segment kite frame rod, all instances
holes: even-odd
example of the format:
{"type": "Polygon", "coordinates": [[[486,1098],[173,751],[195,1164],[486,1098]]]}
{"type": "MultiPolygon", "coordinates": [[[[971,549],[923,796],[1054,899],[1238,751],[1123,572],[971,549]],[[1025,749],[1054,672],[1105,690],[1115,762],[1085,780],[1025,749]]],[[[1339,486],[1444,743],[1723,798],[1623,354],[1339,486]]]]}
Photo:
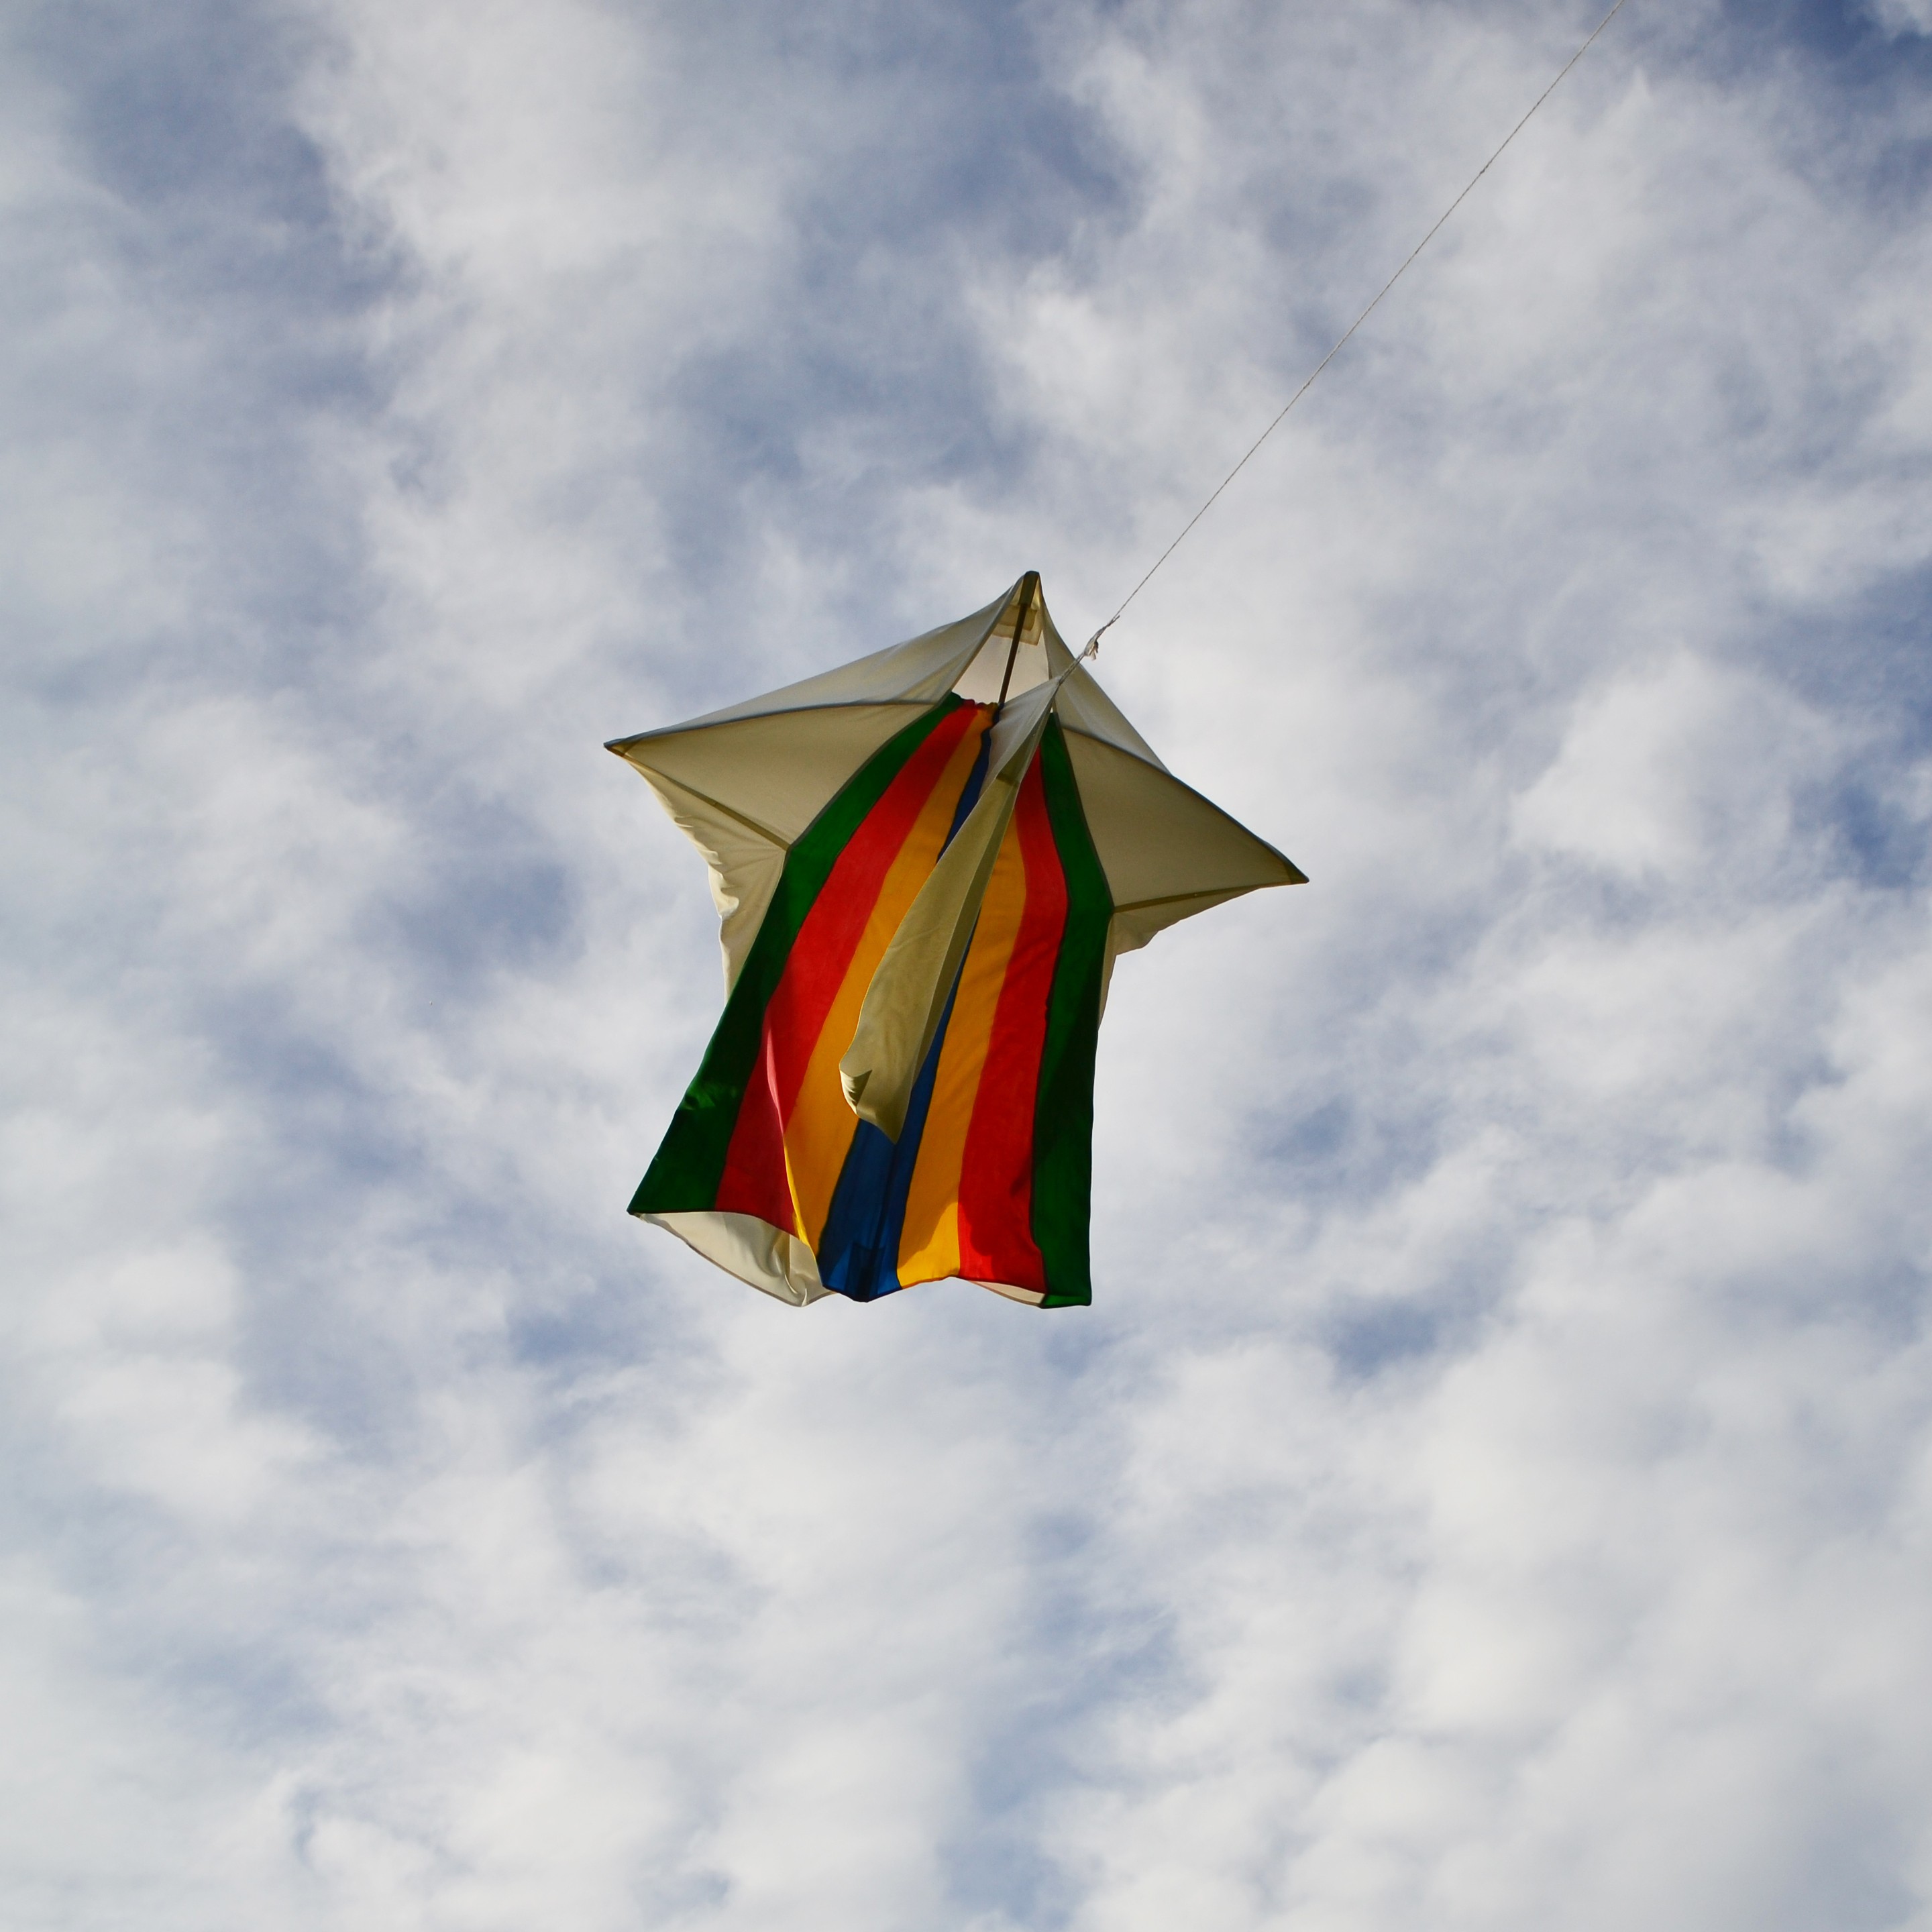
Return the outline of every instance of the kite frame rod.
{"type": "Polygon", "coordinates": [[[1010,650],[995,710],[995,718],[1003,710],[1026,622],[1030,616],[1033,599],[1036,594],[1040,581],[1039,572],[1030,570],[1024,574],[1016,592],[1019,602],[1015,621],[1012,644],[1010,650]]]}

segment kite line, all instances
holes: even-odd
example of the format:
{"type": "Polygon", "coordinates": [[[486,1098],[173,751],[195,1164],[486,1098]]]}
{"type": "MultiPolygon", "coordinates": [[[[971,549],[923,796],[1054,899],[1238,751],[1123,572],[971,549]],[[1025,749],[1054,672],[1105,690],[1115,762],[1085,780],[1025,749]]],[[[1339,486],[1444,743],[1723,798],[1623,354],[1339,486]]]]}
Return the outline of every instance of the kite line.
{"type": "Polygon", "coordinates": [[[1625,0],[1615,0],[1604,18],[1376,295],[1124,598],[1115,611],[1094,634],[1081,656],[1083,659],[1097,656],[1100,638],[1119,620],[1124,611],[1310,388],[1331,362],[1358,330],[1546,102],[1609,26],[1625,0]]]}

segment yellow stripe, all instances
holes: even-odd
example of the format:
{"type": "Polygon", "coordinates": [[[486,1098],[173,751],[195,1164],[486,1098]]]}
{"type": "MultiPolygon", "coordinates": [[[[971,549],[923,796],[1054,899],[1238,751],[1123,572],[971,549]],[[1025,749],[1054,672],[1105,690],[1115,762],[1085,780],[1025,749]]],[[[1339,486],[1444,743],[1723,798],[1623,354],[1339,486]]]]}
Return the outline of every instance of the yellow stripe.
{"type": "Polygon", "coordinates": [[[984,724],[965,732],[891,865],[809,1060],[799,1095],[784,1130],[788,1177],[799,1227],[808,1244],[816,1250],[858,1121],[842,1090],[838,1064],[852,1042],[864,995],[884,951],[938,859],[979,748],[984,724]]]}
{"type": "Polygon", "coordinates": [[[966,1142],[999,1000],[1026,905],[1026,878],[1017,816],[1009,825],[994,863],[941,1048],[934,1087],[910,1186],[899,1250],[898,1273],[902,1285],[944,1279],[959,1269],[958,1202],[966,1142]]]}

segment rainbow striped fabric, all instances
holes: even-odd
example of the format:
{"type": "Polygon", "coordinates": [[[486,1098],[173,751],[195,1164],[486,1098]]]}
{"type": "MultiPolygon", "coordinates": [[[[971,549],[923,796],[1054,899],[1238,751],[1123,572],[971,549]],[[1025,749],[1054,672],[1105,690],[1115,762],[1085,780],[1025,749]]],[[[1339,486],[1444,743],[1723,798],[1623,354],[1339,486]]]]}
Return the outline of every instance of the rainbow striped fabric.
{"type": "Polygon", "coordinates": [[[941,1027],[924,1062],[898,1142],[854,1115],[838,1070],[875,969],[917,892],[980,793],[994,709],[950,694],[890,740],[851,777],[786,854],[782,876],[704,1058],[631,1205],[632,1214],[726,1214],[752,1216],[808,1246],[824,1287],[863,1301],[922,1282],[957,1276],[1046,1306],[1084,1304],[1091,1300],[1088,1246],[1094,1069],[1111,896],[1090,836],[1059,721],[1052,719],[1025,777],[941,1027]]]}

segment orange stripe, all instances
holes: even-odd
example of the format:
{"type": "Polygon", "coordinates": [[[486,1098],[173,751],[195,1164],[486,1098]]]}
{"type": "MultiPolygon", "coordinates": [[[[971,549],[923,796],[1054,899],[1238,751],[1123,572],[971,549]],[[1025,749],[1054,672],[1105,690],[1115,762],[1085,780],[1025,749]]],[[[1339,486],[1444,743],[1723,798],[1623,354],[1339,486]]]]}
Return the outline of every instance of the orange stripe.
{"type": "Polygon", "coordinates": [[[943,850],[956,806],[974,765],[990,710],[982,706],[974,726],[962,736],[886,874],[861,936],[818,1035],[783,1131],[787,1178],[799,1227],[808,1244],[816,1249],[857,1124],[840,1082],[838,1062],[852,1042],[863,998],[883,955],[943,850]]]}
{"type": "Polygon", "coordinates": [[[780,979],[764,1010],[759,1054],[735,1123],[716,1204],[721,1210],[750,1214],[802,1235],[786,1172],[783,1130],[808,1070],[811,1058],[892,865],[937,792],[950,810],[964,780],[947,781],[962,743],[976,744],[984,719],[974,709],[964,706],[944,718],[912,754],[848,842],[799,928],[780,979]]]}
{"type": "Polygon", "coordinates": [[[968,1132],[1015,940],[1019,932],[1028,902],[1026,874],[1017,818],[1009,824],[995,860],[949,1021],[908,1202],[899,1250],[898,1274],[902,1285],[943,1279],[958,1272],[958,1187],[968,1132]]]}

